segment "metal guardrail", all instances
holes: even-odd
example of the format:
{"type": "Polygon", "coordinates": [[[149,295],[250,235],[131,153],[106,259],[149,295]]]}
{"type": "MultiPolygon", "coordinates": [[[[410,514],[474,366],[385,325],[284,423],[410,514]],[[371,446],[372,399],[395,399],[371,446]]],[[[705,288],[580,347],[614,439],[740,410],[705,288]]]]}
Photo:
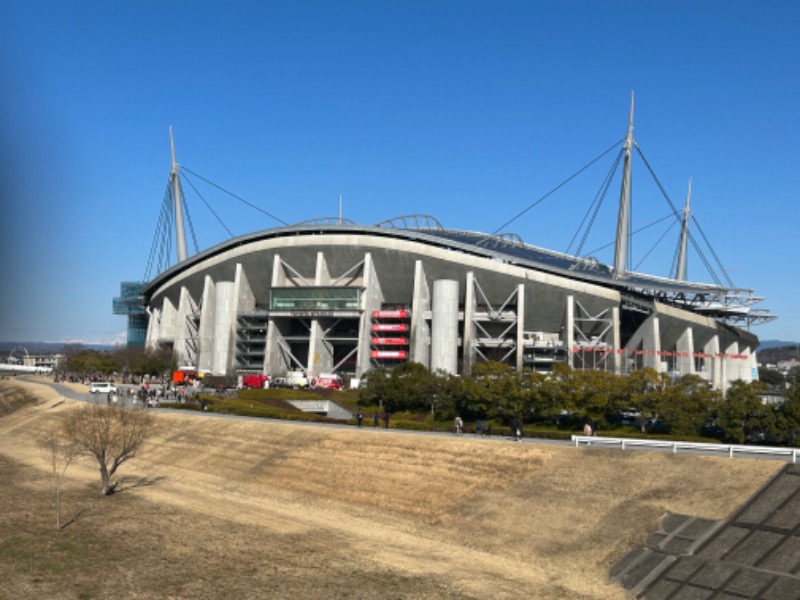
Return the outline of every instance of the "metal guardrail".
{"type": "Polygon", "coordinates": [[[793,463],[797,463],[799,448],[792,448],[717,444],[655,440],[572,435],[571,439],[576,447],[580,445],[618,447],[622,450],[633,448],[645,448],[669,450],[673,453],[685,452],[699,454],[726,454],[731,458],[744,455],[766,455],[775,459],[787,457],[793,463]]]}

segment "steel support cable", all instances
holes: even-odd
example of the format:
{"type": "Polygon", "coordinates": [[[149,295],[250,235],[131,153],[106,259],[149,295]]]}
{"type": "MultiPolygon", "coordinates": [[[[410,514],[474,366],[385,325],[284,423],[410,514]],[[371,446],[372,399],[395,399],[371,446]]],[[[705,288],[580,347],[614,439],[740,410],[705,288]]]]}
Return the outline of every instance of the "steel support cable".
{"type": "Polygon", "coordinates": [[[633,212],[635,207],[634,200],[634,184],[633,173],[630,173],[629,188],[628,190],[629,194],[628,219],[627,228],[628,229],[627,252],[625,270],[633,270],[632,266],[633,260],[633,234],[629,232],[634,221],[633,220],[633,212]]]}
{"type": "Polygon", "coordinates": [[[170,195],[169,194],[169,183],[164,193],[164,197],[159,215],[158,221],[154,232],[153,241],[146,266],[144,278],[145,281],[149,280],[150,272],[154,265],[156,258],[160,253],[160,249],[163,244],[163,231],[165,227],[164,221],[167,219],[167,215],[169,208],[170,195]]]}
{"type": "Polygon", "coordinates": [[[561,188],[590,167],[619,145],[623,140],[619,140],[597,157],[580,169],[554,188],[552,189],[526,208],[493,232],[490,235],[495,235],[506,228],[509,225],[542,202],[561,188]]]}
{"type": "Polygon", "coordinates": [[[170,234],[173,229],[174,219],[174,198],[171,191],[168,205],[167,216],[164,229],[162,232],[162,243],[159,264],[159,273],[169,269],[169,258],[171,253],[172,243],[172,237],[170,234]]]}
{"type": "Polygon", "coordinates": [[[594,208],[591,217],[582,237],[580,242],[575,251],[576,256],[581,256],[581,253],[589,234],[595,222],[600,209],[604,201],[614,175],[624,154],[624,150],[621,150],[606,177],[588,210],[571,241],[566,253],[569,254],[576,237],[582,229],[593,206],[594,208]]]}
{"type": "Polygon", "coordinates": [[[199,253],[199,246],[197,242],[196,236],[188,206],[185,195],[184,193],[181,198],[182,202],[183,209],[187,220],[192,238],[194,244],[195,254],[199,253]]]}
{"type": "Polygon", "coordinates": [[[202,195],[197,188],[189,178],[184,178],[197,195],[226,231],[232,239],[234,235],[222,220],[205,199],[202,195]]]}
{"type": "Polygon", "coordinates": [[[213,182],[207,179],[182,165],[181,169],[202,180],[212,186],[256,210],[266,215],[284,225],[288,226],[289,224],[281,219],[253,204],[213,182]]]}
{"type": "Polygon", "coordinates": [[[659,238],[651,247],[638,263],[634,267],[633,271],[637,271],[642,264],[655,249],[663,240],[666,236],[672,229],[675,225],[674,220],[670,225],[659,238]]]}
{"type": "Polygon", "coordinates": [[[156,251],[156,244],[157,246],[159,232],[164,211],[164,203],[163,200],[157,223],[153,235],[153,239],[145,269],[144,276],[145,281],[149,280],[149,276],[151,271],[156,251]]]}
{"type": "Polygon", "coordinates": [[[670,273],[674,275],[677,279],[677,266],[681,250],[681,240],[679,236],[675,249],[670,267],[670,273]]]}
{"type": "MultiPolygon", "coordinates": [[[[643,153],[637,144],[635,144],[637,151],[667,202],[672,210],[676,220],[680,221],[680,211],[678,211],[661,184],[643,153]]],[[[697,226],[707,246],[717,262],[718,267],[721,269],[730,287],[734,287],[727,273],[709,241],[702,231],[697,220],[692,215],[692,220],[697,226]]],[[[698,245],[692,237],[690,233],[690,238],[692,238],[693,245],[700,255],[709,273],[718,285],[721,285],[719,278],[710,263],[699,249],[698,245]]]]}
{"type": "Polygon", "coordinates": [[[637,152],[647,168],[651,176],[671,209],[676,219],[680,221],[680,213],[671,200],[660,181],[641,150],[638,144],[634,144],[637,152]]]}
{"type": "Polygon", "coordinates": [[[694,236],[689,232],[689,239],[693,247],[697,253],[707,271],[717,285],[723,287],[722,282],[714,270],[712,264],[708,259],[694,236]]]}
{"type": "MultiPolygon", "coordinates": [[[[640,228],[631,233],[629,237],[632,237],[637,234],[664,221],[673,217],[672,213],[667,215],[640,228]]],[[[615,241],[612,241],[602,246],[597,248],[590,252],[585,255],[590,256],[599,252],[615,244],[615,241]]]]}
{"type": "Polygon", "coordinates": [[[730,287],[735,287],[727,272],[723,266],[721,262],[714,249],[705,235],[697,220],[692,216],[692,220],[695,224],[703,239],[711,252],[719,267],[721,269],[726,281],[730,287]]]}

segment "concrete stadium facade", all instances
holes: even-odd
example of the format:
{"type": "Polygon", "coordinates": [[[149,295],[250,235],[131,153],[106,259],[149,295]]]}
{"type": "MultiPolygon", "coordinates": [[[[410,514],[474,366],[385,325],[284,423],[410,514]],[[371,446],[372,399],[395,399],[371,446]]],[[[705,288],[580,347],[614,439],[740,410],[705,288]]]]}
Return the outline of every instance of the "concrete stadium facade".
{"type": "Polygon", "coordinates": [[[435,221],[403,220],[372,226],[336,222],[280,227],[238,237],[179,262],[143,287],[143,300],[148,316],[146,346],[171,346],[179,365],[214,374],[261,373],[278,377],[298,368],[311,376],[333,372],[356,379],[377,366],[393,367],[405,361],[419,362],[432,370],[456,374],[467,373],[480,361],[498,360],[517,370],[549,371],[559,361],[576,368],[605,369],[619,374],[646,367],[674,375],[697,374],[723,390],[730,381],[755,379],[757,337],[733,324],[741,309],[723,303],[731,292],[720,287],[632,274],[615,278],[612,267],[530,246],[517,239],[445,229],[435,221]]]}

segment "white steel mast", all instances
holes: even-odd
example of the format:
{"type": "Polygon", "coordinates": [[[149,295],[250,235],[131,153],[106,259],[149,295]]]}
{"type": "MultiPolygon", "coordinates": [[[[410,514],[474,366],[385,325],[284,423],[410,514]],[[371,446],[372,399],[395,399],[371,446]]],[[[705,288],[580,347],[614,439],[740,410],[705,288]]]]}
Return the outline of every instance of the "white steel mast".
{"type": "Polygon", "coordinates": [[[188,255],[182,207],[182,198],[179,175],[178,172],[179,168],[176,157],[172,127],[170,127],[171,156],[172,162],[172,166],[170,176],[170,183],[172,187],[174,207],[177,259],[179,263],[187,259],[188,255]]]}
{"type": "Polygon", "coordinates": [[[633,137],[634,94],[632,91],[628,126],[624,149],[625,153],[620,197],[614,260],[614,279],[624,277],[626,273],[629,233],[631,181],[631,155],[634,142],[633,137]]]}
{"type": "Polygon", "coordinates": [[[685,281],[686,277],[688,238],[689,219],[691,214],[690,209],[691,187],[691,178],[689,181],[687,194],[684,211],[679,247],[679,251],[675,275],[675,279],[679,281],[685,281]]]}

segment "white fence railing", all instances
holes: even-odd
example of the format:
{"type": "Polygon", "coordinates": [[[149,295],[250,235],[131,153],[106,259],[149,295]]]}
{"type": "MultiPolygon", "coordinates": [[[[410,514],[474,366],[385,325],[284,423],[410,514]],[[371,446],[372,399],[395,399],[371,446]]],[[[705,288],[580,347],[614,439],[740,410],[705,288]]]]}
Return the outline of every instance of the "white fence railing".
{"type": "Polygon", "coordinates": [[[639,439],[573,435],[571,438],[577,448],[579,445],[617,447],[622,450],[634,448],[640,448],[668,450],[674,453],[684,452],[698,454],[722,454],[732,458],[739,456],[766,455],[772,458],[785,458],[790,459],[792,463],[797,463],[798,455],[800,449],[796,448],[732,445],[639,439]]]}

